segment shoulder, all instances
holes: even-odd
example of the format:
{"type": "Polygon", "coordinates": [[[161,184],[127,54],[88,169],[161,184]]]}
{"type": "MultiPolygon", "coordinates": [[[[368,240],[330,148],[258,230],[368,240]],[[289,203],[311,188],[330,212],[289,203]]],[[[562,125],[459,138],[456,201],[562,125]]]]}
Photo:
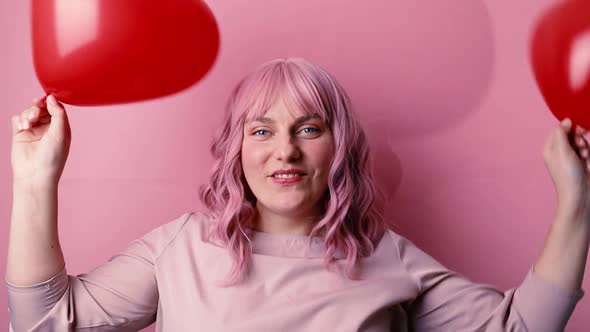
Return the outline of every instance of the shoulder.
{"type": "Polygon", "coordinates": [[[382,246],[394,251],[397,257],[400,261],[405,259],[409,255],[414,255],[416,250],[420,251],[412,241],[400,234],[391,229],[387,229],[381,241],[380,246],[382,246]]]}
{"type": "Polygon", "coordinates": [[[385,246],[388,248],[394,247],[397,251],[399,248],[400,242],[402,242],[406,239],[404,237],[394,231],[390,229],[386,229],[381,240],[379,244],[379,246],[385,246]]]}
{"type": "Polygon", "coordinates": [[[214,218],[211,214],[204,212],[187,211],[162,224],[151,230],[136,241],[151,252],[156,260],[164,253],[169,246],[180,239],[190,241],[201,240],[206,232],[206,228],[214,218]]]}
{"type": "Polygon", "coordinates": [[[171,220],[151,230],[148,234],[153,234],[154,236],[166,238],[172,238],[183,232],[200,231],[205,229],[213,220],[213,215],[206,212],[201,212],[187,211],[177,216],[171,220]]]}
{"type": "Polygon", "coordinates": [[[398,261],[399,259],[399,248],[398,248],[400,240],[402,237],[387,227],[382,234],[376,242],[374,246],[374,250],[369,257],[373,259],[384,260],[384,262],[391,262],[391,260],[398,261]]]}
{"type": "Polygon", "coordinates": [[[403,236],[391,230],[387,230],[385,238],[389,238],[389,240],[394,247],[394,251],[396,252],[397,258],[406,268],[411,274],[430,275],[435,274],[434,271],[439,271],[436,273],[447,273],[447,268],[432,255],[423,249],[417,246],[414,242],[403,236]]]}

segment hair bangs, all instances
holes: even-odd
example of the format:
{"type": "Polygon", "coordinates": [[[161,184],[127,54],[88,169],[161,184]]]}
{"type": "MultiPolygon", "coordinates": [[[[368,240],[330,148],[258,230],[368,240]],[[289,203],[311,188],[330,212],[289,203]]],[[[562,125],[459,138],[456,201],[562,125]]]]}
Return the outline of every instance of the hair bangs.
{"type": "Polygon", "coordinates": [[[320,78],[314,73],[291,61],[283,62],[271,62],[260,68],[256,75],[252,75],[247,82],[244,82],[240,96],[240,101],[242,114],[241,118],[245,121],[263,117],[268,111],[280,98],[290,112],[317,116],[330,126],[331,115],[325,99],[320,92],[319,82],[313,81],[320,78]]]}

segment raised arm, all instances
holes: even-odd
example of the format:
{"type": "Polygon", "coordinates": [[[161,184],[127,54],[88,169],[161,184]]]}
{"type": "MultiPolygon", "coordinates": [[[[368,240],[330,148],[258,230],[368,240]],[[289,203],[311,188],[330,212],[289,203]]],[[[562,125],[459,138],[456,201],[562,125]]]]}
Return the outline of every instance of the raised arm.
{"type": "Polygon", "coordinates": [[[583,295],[581,290],[572,290],[563,288],[547,280],[530,269],[519,286],[502,292],[491,285],[476,283],[471,281],[462,275],[446,268],[432,257],[417,247],[411,241],[394,234],[394,238],[401,263],[416,282],[418,294],[415,300],[405,304],[412,330],[418,332],[457,331],[487,331],[491,332],[512,331],[558,332],[563,330],[576,304],[583,295]]]}
{"type": "Polygon", "coordinates": [[[65,109],[57,102],[48,97],[47,107],[42,99],[36,100],[34,106],[12,118],[13,131],[12,167],[14,176],[13,189],[14,194],[6,279],[11,326],[11,331],[67,331],[83,328],[87,331],[137,331],[155,321],[159,297],[155,269],[156,260],[165,248],[174,238],[189,216],[185,215],[173,222],[160,226],[139,239],[131,242],[129,246],[90,272],[76,276],[68,275],[59,243],[57,227],[58,220],[57,201],[58,182],[64,167],[70,144],[70,132],[65,109]]]}
{"type": "Polygon", "coordinates": [[[32,107],[12,117],[12,138],[13,201],[7,262],[7,281],[15,285],[32,285],[46,280],[55,275],[65,267],[64,259],[59,241],[57,223],[58,183],[68,156],[71,138],[69,125],[65,109],[51,96],[45,104],[45,98],[37,98],[32,107]]]}
{"type": "Polygon", "coordinates": [[[553,332],[563,331],[577,303],[585,295],[581,288],[586,262],[590,232],[590,192],[588,182],[588,145],[582,136],[586,132],[580,128],[575,135],[570,134],[571,121],[566,120],[551,131],[543,151],[543,156],[557,191],[558,200],[556,212],[541,254],[518,287],[502,292],[491,286],[472,282],[460,274],[449,270],[403,237],[396,237],[399,259],[416,281],[420,296],[406,305],[414,331],[520,331],[553,332]],[[572,136],[572,144],[568,139],[568,135],[572,136]]]}
{"type": "Polygon", "coordinates": [[[585,129],[577,127],[574,134],[571,121],[566,118],[560,125],[551,131],[543,150],[543,157],[554,184],[557,196],[557,208],[542,251],[534,267],[535,271],[544,278],[564,288],[576,290],[581,288],[586,264],[590,239],[590,189],[588,173],[590,166],[588,144],[584,137],[585,129]]]}

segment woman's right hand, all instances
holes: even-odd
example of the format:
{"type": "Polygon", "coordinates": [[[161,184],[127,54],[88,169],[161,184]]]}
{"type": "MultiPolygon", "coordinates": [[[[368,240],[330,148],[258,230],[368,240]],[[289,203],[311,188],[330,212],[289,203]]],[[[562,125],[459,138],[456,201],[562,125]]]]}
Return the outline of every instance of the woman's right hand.
{"type": "Polygon", "coordinates": [[[46,97],[35,98],[33,106],[20,113],[12,116],[12,151],[11,156],[13,176],[14,181],[38,185],[57,185],[63,171],[69,152],[71,140],[71,132],[67,115],[64,106],[56,100],[54,96],[50,95],[46,97]]]}

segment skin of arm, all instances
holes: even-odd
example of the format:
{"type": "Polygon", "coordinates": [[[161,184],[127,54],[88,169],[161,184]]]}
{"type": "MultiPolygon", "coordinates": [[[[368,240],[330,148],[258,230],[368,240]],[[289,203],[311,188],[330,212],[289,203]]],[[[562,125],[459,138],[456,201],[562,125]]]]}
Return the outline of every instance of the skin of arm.
{"type": "Polygon", "coordinates": [[[534,271],[543,278],[563,288],[577,290],[581,288],[586,264],[590,240],[590,192],[589,177],[590,161],[587,141],[583,137],[587,130],[578,127],[573,134],[571,119],[564,119],[559,126],[552,130],[543,149],[543,157],[554,184],[557,195],[557,205],[552,223],[547,234],[542,251],[534,265],[534,271]]]}
{"type": "Polygon", "coordinates": [[[31,285],[47,280],[61,271],[65,265],[63,253],[59,242],[57,221],[58,207],[58,191],[57,185],[37,185],[15,181],[13,185],[13,200],[7,266],[7,281],[12,284],[20,286],[31,285]]]}
{"type": "Polygon", "coordinates": [[[12,127],[13,139],[12,150],[13,196],[8,251],[6,281],[15,286],[29,286],[45,281],[59,273],[65,267],[64,258],[58,236],[58,184],[68,156],[71,142],[71,133],[68,118],[64,107],[52,96],[34,99],[32,107],[12,117],[12,127]]]}

